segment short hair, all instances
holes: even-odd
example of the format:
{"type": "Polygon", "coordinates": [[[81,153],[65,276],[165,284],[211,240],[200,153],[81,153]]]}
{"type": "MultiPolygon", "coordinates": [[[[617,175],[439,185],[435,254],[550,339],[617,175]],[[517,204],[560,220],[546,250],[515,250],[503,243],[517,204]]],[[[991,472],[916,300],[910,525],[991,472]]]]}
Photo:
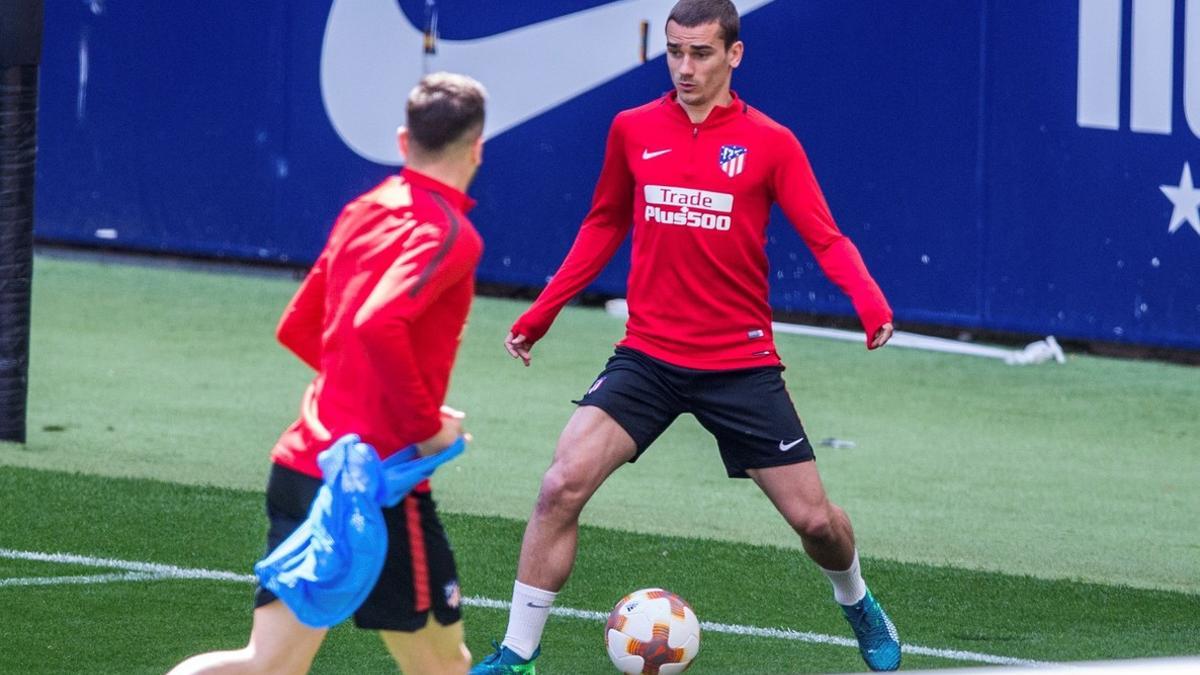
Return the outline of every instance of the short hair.
{"type": "Polygon", "coordinates": [[[668,17],[667,22],[674,21],[681,26],[690,28],[714,22],[718,23],[726,50],[739,40],[740,18],[736,8],[731,0],[680,0],[674,6],[668,17]]]}
{"type": "Polygon", "coordinates": [[[481,133],[483,127],[486,90],[479,82],[465,75],[443,72],[426,75],[410,93],[407,102],[406,111],[407,121],[406,126],[411,140],[423,151],[436,154],[470,134],[481,133]]]}

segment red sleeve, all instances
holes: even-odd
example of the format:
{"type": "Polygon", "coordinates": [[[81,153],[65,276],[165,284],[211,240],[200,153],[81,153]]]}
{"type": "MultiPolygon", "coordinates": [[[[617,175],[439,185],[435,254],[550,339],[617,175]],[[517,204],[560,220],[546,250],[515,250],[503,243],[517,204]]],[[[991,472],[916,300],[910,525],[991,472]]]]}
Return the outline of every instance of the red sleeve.
{"type": "Polygon", "coordinates": [[[581,226],[575,241],[560,267],[532,305],[512,326],[513,335],[525,335],[531,344],[543,337],[563,307],[597,277],[621,245],[632,224],[632,216],[634,181],[625,156],[619,116],[611,126],[606,146],[604,165],[595,190],[591,208],[581,226]]]}
{"type": "Polygon", "coordinates": [[[871,276],[857,248],[849,238],[842,234],[835,223],[802,147],[794,135],[788,132],[785,146],[781,149],[785,154],[775,172],[773,185],[774,195],[782,210],[811,250],[826,276],[836,284],[851,300],[866,333],[868,346],[879,328],[893,319],[892,311],[880,288],[871,276]]]}
{"type": "Polygon", "coordinates": [[[319,370],[322,350],[322,338],[324,327],[324,313],[327,265],[327,254],[323,251],[282,314],[276,329],[276,337],[283,345],[294,353],[305,363],[315,370],[319,370]]]}
{"type": "MultiPolygon", "coordinates": [[[[434,436],[441,428],[439,404],[429,392],[420,373],[420,357],[414,346],[413,324],[447,289],[472,274],[475,261],[468,246],[458,244],[458,225],[452,220],[446,228],[425,224],[416,227],[408,236],[398,256],[383,274],[354,317],[354,328],[381,380],[389,383],[389,393],[419,426],[413,430],[418,438],[425,439],[434,436]]],[[[447,326],[447,339],[457,339],[462,326],[447,326]]]]}

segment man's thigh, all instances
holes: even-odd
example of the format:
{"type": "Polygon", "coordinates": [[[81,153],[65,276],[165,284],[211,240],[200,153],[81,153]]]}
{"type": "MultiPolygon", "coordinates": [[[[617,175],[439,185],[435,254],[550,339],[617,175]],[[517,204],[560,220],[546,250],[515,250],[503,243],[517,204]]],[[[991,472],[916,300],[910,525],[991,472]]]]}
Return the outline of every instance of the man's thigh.
{"type": "Polygon", "coordinates": [[[407,675],[466,673],[470,664],[470,655],[465,645],[463,625],[461,620],[444,626],[431,618],[423,628],[412,632],[380,631],[381,638],[403,673],[407,675]]]}
{"type": "Polygon", "coordinates": [[[327,629],[309,627],[300,622],[282,601],[277,600],[255,609],[249,646],[252,662],[268,670],[277,669],[277,672],[306,672],[327,633],[327,629]]]}
{"type": "Polygon", "coordinates": [[[585,502],[604,480],[622,465],[635,460],[638,454],[635,441],[628,433],[606,410],[591,405],[581,405],[572,415],[559,438],[551,466],[544,478],[543,491],[547,486],[546,481],[580,494],[585,502]]]}

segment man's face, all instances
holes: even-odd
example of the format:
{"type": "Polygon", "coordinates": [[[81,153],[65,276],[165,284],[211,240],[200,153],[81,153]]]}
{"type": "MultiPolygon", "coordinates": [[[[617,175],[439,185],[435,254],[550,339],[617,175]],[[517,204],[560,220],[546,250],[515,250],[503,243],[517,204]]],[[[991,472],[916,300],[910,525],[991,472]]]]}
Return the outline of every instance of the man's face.
{"type": "Polygon", "coordinates": [[[719,24],[714,22],[688,28],[670,20],[666,28],[668,67],[680,102],[690,106],[705,106],[715,101],[729,89],[732,71],[740,62],[743,50],[742,42],[736,42],[726,50],[719,24]]]}

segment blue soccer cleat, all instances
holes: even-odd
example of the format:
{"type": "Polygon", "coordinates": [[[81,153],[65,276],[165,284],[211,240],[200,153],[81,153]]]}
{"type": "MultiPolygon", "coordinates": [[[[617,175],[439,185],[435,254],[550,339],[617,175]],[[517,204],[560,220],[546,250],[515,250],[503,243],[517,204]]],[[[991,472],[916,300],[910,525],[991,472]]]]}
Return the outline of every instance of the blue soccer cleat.
{"type": "Polygon", "coordinates": [[[844,615],[851,626],[859,644],[860,653],[871,671],[893,671],[899,668],[901,660],[901,647],[897,630],[880,605],[868,589],[863,599],[853,605],[841,605],[844,615]]]}
{"type": "Polygon", "coordinates": [[[469,671],[469,675],[535,675],[535,669],[534,660],[540,655],[540,645],[529,659],[524,659],[508,648],[493,641],[495,652],[476,665],[469,671]]]}

